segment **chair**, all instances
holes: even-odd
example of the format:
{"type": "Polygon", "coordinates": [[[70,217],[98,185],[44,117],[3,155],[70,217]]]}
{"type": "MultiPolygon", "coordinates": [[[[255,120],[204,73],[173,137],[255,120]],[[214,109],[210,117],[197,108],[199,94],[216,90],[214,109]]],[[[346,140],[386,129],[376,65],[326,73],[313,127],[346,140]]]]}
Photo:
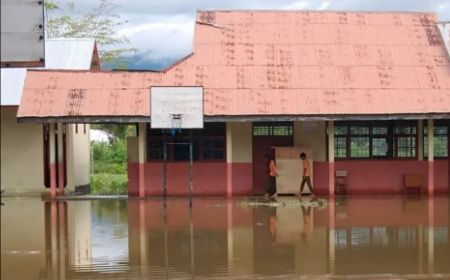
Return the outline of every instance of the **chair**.
{"type": "Polygon", "coordinates": [[[336,170],[335,175],[335,186],[336,194],[347,194],[348,192],[348,171],[346,170],[336,170]]]}
{"type": "Polygon", "coordinates": [[[416,174],[413,173],[409,174],[404,174],[404,190],[406,195],[408,192],[408,190],[418,188],[419,193],[420,195],[422,191],[423,181],[423,175],[421,174],[416,174]]]}

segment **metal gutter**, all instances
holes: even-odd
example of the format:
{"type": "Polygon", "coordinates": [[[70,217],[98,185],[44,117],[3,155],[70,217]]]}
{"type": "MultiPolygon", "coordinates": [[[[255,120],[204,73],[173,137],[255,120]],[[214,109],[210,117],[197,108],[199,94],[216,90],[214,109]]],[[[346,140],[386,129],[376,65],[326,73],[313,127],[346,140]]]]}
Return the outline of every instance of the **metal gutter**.
{"type": "MultiPolygon", "coordinates": [[[[378,115],[325,115],[266,115],[262,116],[248,115],[226,116],[204,116],[204,122],[227,122],[231,121],[236,122],[251,122],[274,121],[327,121],[372,120],[408,120],[431,119],[450,119],[450,112],[448,113],[435,113],[413,114],[400,114],[386,115],[382,114],[378,115]]],[[[62,116],[60,117],[23,117],[17,118],[19,123],[134,123],[151,122],[150,116],[62,116]]]]}

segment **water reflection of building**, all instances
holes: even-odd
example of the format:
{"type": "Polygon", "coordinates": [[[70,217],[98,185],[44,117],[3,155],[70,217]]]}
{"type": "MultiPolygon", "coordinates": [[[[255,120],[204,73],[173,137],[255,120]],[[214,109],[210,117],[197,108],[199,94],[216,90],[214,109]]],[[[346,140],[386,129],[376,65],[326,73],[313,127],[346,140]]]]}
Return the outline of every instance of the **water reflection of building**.
{"type": "MultiPolygon", "coordinates": [[[[129,200],[127,206],[118,211],[128,217],[129,270],[141,275],[194,276],[231,275],[277,275],[281,274],[322,275],[332,273],[340,275],[355,274],[380,274],[385,273],[404,274],[449,272],[445,262],[450,254],[448,247],[448,200],[438,198],[429,201],[398,198],[370,199],[371,207],[367,207],[369,198],[339,200],[335,206],[324,209],[304,207],[279,207],[241,208],[238,202],[210,199],[195,200],[191,213],[186,199],[170,200],[165,208],[162,201],[154,200],[129,200]]],[[[68,207],[74,210],[79,218],[91,216],[83,214],[88,208],[68,207]]],[[[68,232],[74,235],[73,239],[83,240],[83,235],[76,236],[82,229],[68,232]]],[[[71,266],[74,271],[82,268],[71,266]]],[[[96,217],[102,212],[97,211],[96,217]]]]}
{"type": "MultiPolygon", "coordinates": [[[[195,199],[190,213],[187,199],[170,199],[166,208],[161,200],[100,201],[61,201],[28,203],[36,213],[43,212],[22,226],[26,212],[18,210],[24,203],[11,204],[12,199],[6,200],[2,213],[2,269],[2,279],[10,278],[8,273],[16,270],[19,264],[27,264],[30,272],[13,272],[28,279],[38,274],[43,278],[95,278],[106,272],[110,278],[141,277],[147,278],[182,277],[196,276],[203,277],[217,276],[249,278],[258,275],[270,278],[276,275],[314,275],[319,276],[329,274],[343,275],[352,274],[420,274],[437,273],[450,274],[448,263],[450,257],[449,236],[449,211],[448,198],[422,199],[407,199],[398,197],[340,199],[324,208],[278,207],[240,207],[241,200],[205,199],[195,199]],[[29,238],[19,235],[15,236],[4,229],[17,227],[16,222],[20,229],[33,228],[33,235],[29,238]],[[17,212],[14,220],[10,218],[12,212],[17,212]],[[38,227],[43,220],[45,227],[38,227]]],[[[293,198],[278,198],[280,202],[293,198]]]]}
{"type": "Polygon", "coordinates": [[[46,249],[45,245],[46,233],[44,226],[44,222],[45,213],[40,200],[25,198],[16,198],[13,200],[10,198],[2,198],[3,204],[0,211],[1,217],[1,275],[0,279],[32,279],[41,274],[41,270],[46,266],[45,259],[46,249]]]}
{"type": "Polygon", "coordinates": [[[127,202],[106,201],[99,203],[95,201],[52,201],[44,203],[45,215],[45,243],[46,251],[45,258],[46,268],[42,270],[42,274],[51,279],[79,278],[95,278],[96,272],[123,272],[128,270],[128,237],[127,212],[122,208],[127,202]]]}
{"type": "Polygon", "coordinates": [[[263,207],[252,209],[239,207],[237,202],[209,199],[195,201],[191,217],[188,212],[188,203],[184,200],[170,200],[165,215],[163,203],[159,201],[130,201],[128,205],[129,216],[134,218],[129,222],[130,240],[130,259],[142,265],[168,274],[209,276],[223,273],[234,274],[256,274],[265,275],[286,274],[319,275],[333,273],[339,274],[392,273],[420,273],[449,272],[444,263],[450,255],[448,245],[448,201],[437,199],[431,203],[423,200],[417,201],[401,198],[372,200],[372,205],[368,210],[366,198],[338,201],[337,206],[324,209],[307,209],[284,207],[273,208],[263,207]],[[384,211],[391,214],[374,220],[372,216],[383,215],[384,211]],[[381,265],[376,268],[372,268],[375,261],[381,265]],[[360,217],[363,210],[367,219],[360,217]],[[440,209],[439,213],[434,213],[435,209],[440,209]]]}
{"type": "Polygon", "coordinates": [[[448,226],[449,222],[449,206],[447,197],[426,200],[418,197],[384,197],[379,199],[369,198],[352,199],[341,201],[336,210],[335,250],[336,258],[335,269],[337,274],[347,274],[351,273],[358,274],[369,273],[376,274],[386,272],[401,274],[418,274],[441,272],[449,273],[448,259],[450,255],[448,226]],[[358,265],[354,266],[356,260],[358,265]]]}
{"type": "Polygon", "coordinates": [[[78,201],[68,204],[68,223],[69,259],[69,266],[92,266],[92,210],[91,201],[78,201]]]}

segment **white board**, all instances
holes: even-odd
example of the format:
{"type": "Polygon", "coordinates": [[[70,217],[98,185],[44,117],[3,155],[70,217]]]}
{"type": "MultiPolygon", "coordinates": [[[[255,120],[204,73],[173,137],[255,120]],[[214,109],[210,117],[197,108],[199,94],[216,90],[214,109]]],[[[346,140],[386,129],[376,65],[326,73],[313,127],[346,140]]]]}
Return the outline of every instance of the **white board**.
{"type": "Polygon", "coordinates": [[[151,87],[151,128],[167,129],[174,128],[172,117],[174,115],[181,115],[181,129],[194,129],[203,128],[203,87],[151,87]]]}
{"type": "Polygon", "coordinates": [[[40,67],[45,66],[44,35],[44,6],[35,0],[1,0],[1,67],[40,67]]]}
{"type": "MultiPolygon", "coordinates": [[[[299,193],[300,189],[300,185],[303,175],[303,161],[299,157],[300,153],[305,153],[310,162],[311,172],[311,182],[314,188],[313,175],[313,160],[312,149],[308,147],[276,147],[275,152],[276,162],[278,174],[279,175],[276,179],[277,193],[282,194],[295,194],[299,193]]],[[[307,185],[306,184],[302,193],[310,193],[307,185]]]]}

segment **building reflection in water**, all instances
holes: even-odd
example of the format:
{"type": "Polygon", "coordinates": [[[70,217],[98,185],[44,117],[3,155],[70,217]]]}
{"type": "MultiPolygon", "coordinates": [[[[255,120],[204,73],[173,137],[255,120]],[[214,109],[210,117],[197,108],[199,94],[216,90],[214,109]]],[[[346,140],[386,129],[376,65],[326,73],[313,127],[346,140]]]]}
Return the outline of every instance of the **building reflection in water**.
{"type": "Polygon", "coordinates": [[[450,274],[448,261],[450,257],[449,236],[449,206],[447,197],[438,197],[434,199],[393,197],[368,198],[335,198],[325,208],[310,207],[308,203],[301,207],[289,204],[294,198],[281,196],[279,206],[242,207],[242,199],[229,200],[209,198],[196,198],[191,211],[186,199],[178,198],[170,199],[165,208],[161,200],[152,199],[142,200],[134,199],[118,201],[58,201],[25,203],[36,211],[40,205],[43,213],[38,215],[45,226],[39,227],[39,219],[30,221],[22,209],[24,202],[16,199],[6,199],[2,210],[2,279],[28,279],[38,276],[42,279],[96,278],[105,273],[111,278],[138,277],[157,279],[198,276],[239,277],[250,278],[257,275],[269,278],[280,274],[287,278],[297,275],[379,275],[392,274],[405,275],[450,274]],[[26,235],[13,231],[32,227],[37,240],[28,240],[26,235]],[[25,263],[29,266],[30,274],[15,270],[25,263]],[[22,252],[42,252],[30,255],[22,252]],[[40,237],[45,248],[40,247],[40,237]]]}

